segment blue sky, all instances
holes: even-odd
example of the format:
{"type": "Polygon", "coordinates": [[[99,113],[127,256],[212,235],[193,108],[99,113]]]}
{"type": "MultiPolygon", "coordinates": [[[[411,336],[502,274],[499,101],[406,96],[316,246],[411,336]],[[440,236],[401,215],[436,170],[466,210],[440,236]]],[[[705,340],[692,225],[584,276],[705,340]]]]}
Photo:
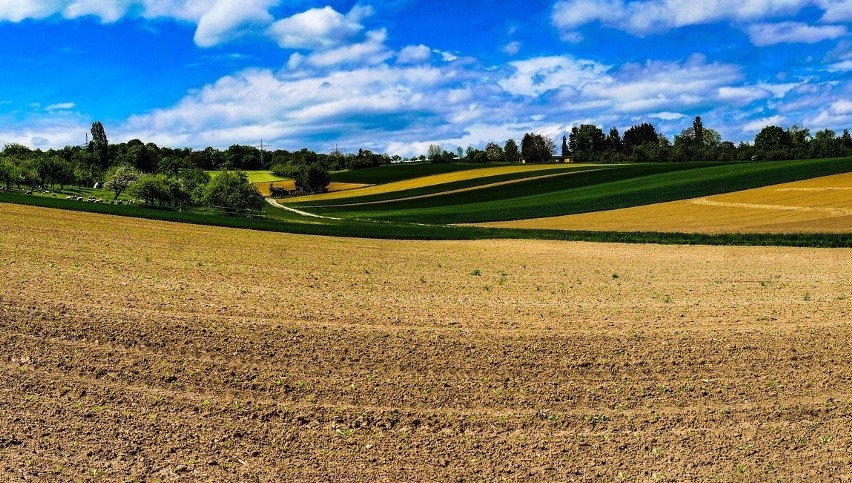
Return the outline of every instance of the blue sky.
{"type": "Polygon", "coordinates": [[[174,147],[226,147],[232,144],[268,144],[271,148],[356,151],[361,148],[404,155],[423,154],[430,143],[438,143],[446,149],[522,137],[525,132],[539,132],[556,138],[582,122],[623,129],[647,121],[672,138],[698,115],[727,139],[750,141],[764,125],[803,126],[812,130],[852,128],[852,0],[481,0],[445,2],[401,0],[307,2],[271,0],[0,0],[0,144],[13,142],[45,148],[81,143],[93,120],[101,120],[112,143],[138,138],[174,147]]]}

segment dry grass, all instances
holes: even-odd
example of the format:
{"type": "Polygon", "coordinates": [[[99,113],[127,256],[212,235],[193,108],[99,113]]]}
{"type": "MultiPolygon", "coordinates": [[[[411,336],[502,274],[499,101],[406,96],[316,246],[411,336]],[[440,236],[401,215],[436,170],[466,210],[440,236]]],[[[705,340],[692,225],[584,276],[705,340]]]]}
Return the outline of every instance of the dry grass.
{"type": "Polygon", "coordinates": [[[589,165],[543,164],[545,165],[520,165],[482,168],[428,176],[391,183],[369,186],[345,192],[339,192],[305,196],[288,199],[284,201],[293,202],[322,201],[340,199],[356,196],[363,196],[381,194],[413,189],[459,181],[516,173],[543,171],[558,169],[565,169],[572,166],[577,167],[585,167],[589,165]]]}
{"type": "Polygon", "coordinates": [[[701,198],[607,211],[557,217],[490,223],[483,226],[577,230],[686,232],[699,233],[820,233],[829,232],[852,233],[852,173],[836,175],[701,198]]]}

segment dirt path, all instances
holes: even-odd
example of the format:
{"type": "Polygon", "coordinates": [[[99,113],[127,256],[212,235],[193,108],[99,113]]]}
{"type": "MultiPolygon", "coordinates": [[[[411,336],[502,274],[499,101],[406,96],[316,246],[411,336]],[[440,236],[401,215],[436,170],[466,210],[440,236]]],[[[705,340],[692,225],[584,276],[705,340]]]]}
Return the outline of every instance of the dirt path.
{"type": "Polygon", "coordinates": [[[278,201],[272,198],[265,198],[268,203],[273,206],[279,208],[298,214],[302,216],[310,217],[315,218],[335,220],[340,220],[340,218],[331,217],[319,215],[300,210],[280,204],[278,201]]]}

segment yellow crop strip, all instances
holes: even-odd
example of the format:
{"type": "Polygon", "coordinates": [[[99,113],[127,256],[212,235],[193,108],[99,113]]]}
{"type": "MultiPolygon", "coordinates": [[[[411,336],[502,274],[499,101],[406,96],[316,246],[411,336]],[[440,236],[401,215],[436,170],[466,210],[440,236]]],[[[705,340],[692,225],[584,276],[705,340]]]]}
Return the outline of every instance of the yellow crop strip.
{"type": "Polygon", "coordinates": [[[358,196],[364,196],[388,193],[454,182],[507,174],[564,169],[568,167],[585,167],[589,165],[545,164],[547,165],[524,165],[493,167],[475,169],[457,172],[426,176],[418,178],[349,190],[290,198],[280,201],[285,202],[300,202],[332,200],[358,196]]]}
{"type": "Polygon", "coordinates": [[[739,232],[744,233],[816,233],[827,232],[852,233],[852,173],[836,175],[699,198],[608,211],[544,218],[482,224],[482,226],[521,228],[612,231],[645,231],[707,233],[739,232]]]}

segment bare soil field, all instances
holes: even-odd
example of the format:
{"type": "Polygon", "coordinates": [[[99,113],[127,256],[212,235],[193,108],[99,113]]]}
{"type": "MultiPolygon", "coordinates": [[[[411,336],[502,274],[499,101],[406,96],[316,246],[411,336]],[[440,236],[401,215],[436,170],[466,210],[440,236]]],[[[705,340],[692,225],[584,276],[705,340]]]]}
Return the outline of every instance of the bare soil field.
{"type": "Polygon", "coordinates": [[[660,481],[852,481],[852,250],[631,245],[509,240],[437,242],[324,238],[185,225],[3,204],[0,210],[0,472],[7,481],[660,481]]]}
{"type": "Polygon", "coordinates": [[[554,217],[481,224],[483,226],[521,228],[536,228],[574,230],[683,232],[696,233],[852,233],[852,172],[839,175],[829,176],[700,198],[614,210],[554,217]]]}

